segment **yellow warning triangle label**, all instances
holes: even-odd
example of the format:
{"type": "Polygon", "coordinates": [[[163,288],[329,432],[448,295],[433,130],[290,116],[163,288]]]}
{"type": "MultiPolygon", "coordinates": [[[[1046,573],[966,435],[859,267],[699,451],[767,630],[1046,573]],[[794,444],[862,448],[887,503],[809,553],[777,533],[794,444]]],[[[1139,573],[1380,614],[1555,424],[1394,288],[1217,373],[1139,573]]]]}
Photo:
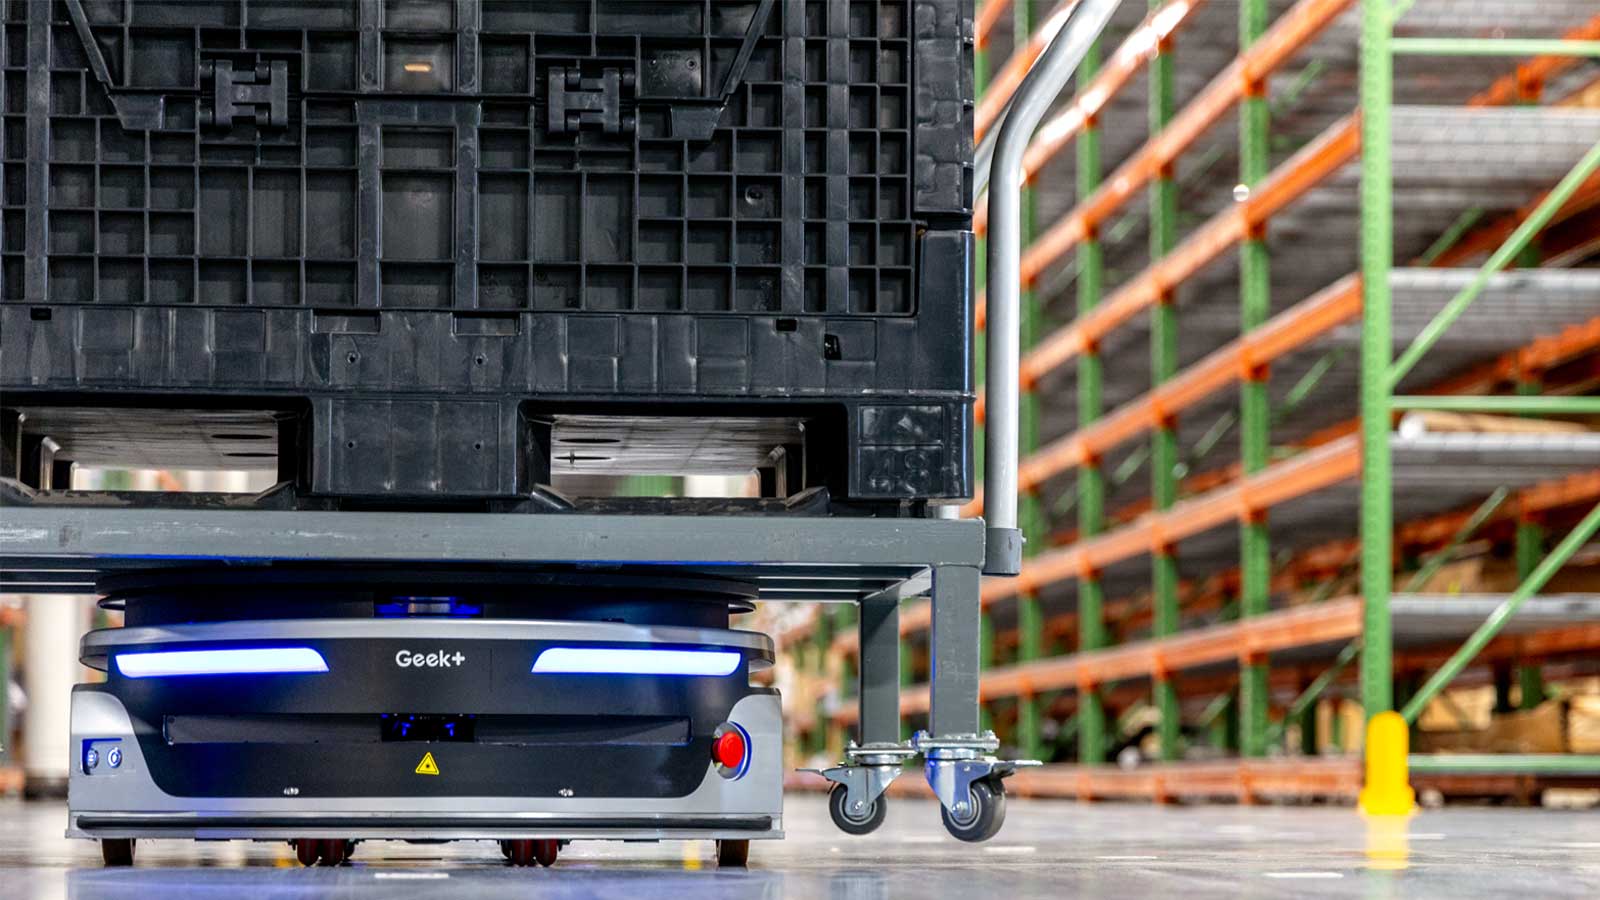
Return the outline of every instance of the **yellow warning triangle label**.
{"type": "Polygon", "coordinates": [[[440,771],[436,762],[431,752],[427,752],[418,764],[414,770],[416,774],[425,775],[439,775],[440,771]]]}

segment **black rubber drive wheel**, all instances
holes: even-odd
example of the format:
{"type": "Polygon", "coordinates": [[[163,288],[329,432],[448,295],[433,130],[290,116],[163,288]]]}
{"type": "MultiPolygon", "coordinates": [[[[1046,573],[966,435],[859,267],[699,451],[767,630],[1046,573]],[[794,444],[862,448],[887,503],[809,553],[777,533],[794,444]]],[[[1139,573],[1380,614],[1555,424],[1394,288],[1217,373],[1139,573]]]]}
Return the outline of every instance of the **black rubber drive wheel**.
{"type": "Polygon", "coordinates": [[[129,838],[120,839],[102,839],[100,843],[104,865],[108,867],[125,867],[133,865],[135,845],[135,839],[129,838]]]}
{"type": "Polygon", "coordinates": [[[508,860],[511,858],[511,841],[507,840],[499,840],[499,844],[503,857],[508,860]]]}
{"type": "Polygon", "coordinates": [[[717,860],[720,868],[744,868],[748,867],[750,841],[746,839],[725,839],[717,841],[717,860]]]}
{"type": "Polygon", "coordinates": [[[550,867],[555,863],[559,850],[558,840],[547,839],[533,841],[533,858],[543,867],[550,867]]]}
{"type": "Polygon", "coordinates": [[[969,788],[968,810],[958,817],[948,809],[941,807],[941,817],[946,828],[953,837],[966,842],[982,842],[994,837],[1005,821],[1006,797],[1002,783],[997,780],[974,781],[969,788]]]}
{"type": "Polygon", "coordinates": [[[869,804],[866,809],[858,812],[849,810],[847,806],[848,791],[845,785],[836,782],[830,790],[828,798],[828,809],[834,824],[844,832],[854,835],[864,835],[872,832],[882,825],[886,815],[886,797],[881,795],[869,804]]]}
{"type": "Polygon", "coordinates": [[[303,838],[290,841],[295,849],[297,861],[303,866],[309,867],[316,864],[321,854],[321,840],[303,838]]]}

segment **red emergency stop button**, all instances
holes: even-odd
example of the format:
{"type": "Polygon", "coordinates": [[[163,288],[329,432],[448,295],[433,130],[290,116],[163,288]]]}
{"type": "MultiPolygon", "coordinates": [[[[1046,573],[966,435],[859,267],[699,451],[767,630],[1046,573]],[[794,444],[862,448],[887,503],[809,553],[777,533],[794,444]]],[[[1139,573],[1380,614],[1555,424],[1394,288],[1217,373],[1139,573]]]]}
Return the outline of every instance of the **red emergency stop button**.
{"type": "Polygon", "coordinates": [[[730,728],[715,739],[713,743],[712,754],[715,761],[721,766],[731,770],[738,770],[743,764],[747,750],[744,738],[739,730],[735,728],[730,728]]]}

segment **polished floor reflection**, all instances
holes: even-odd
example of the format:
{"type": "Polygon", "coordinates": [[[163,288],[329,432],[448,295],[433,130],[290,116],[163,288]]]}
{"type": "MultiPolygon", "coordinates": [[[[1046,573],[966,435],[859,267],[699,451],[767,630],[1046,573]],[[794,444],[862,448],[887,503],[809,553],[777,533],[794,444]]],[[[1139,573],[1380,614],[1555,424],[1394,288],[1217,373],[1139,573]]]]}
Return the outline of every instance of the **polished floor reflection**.
{"type": "Polygon", "coordinates": [[[851,900],[927,900],[931,897],[994,900],[1076,897],[1449,897],[1600,897],[1600,813],[1456,808],[1424,813],[1393,829],[1370,829],[1354,811],[1340,808],[1160,808],[1148,806],[1013,802],[1006,830],[992,843],[968,847],[945,837],[931,802],[897,801],[882,832],[852,839],[833,829],[819,798],[801,795],[787,801],[788,840],[755,845],[748,872],[717,871],[709,844],[575,844],[552,869],[509,869],[489,843],[439,845],[367,844],[358,848],[353,865],[302,870],[284,844],[141,842],[135,869],[102,870],[96,845],[61,838],[65,815],[60,806],[0,801],[0,898],[239,898],[279,900],[330,895],[390,899],[519,895],[630,900],[841,897],[851,900]]]}

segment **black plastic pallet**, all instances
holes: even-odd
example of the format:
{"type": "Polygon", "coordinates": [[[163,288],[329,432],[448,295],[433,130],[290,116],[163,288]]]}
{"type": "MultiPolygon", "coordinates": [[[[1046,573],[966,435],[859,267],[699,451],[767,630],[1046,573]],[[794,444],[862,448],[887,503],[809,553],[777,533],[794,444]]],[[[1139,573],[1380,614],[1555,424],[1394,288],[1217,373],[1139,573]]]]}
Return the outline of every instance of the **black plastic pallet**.
{"type": "MultiPolygon", "coordinates": [[[[969,0],[580,0],[576,2],[187,0],[10,0],[3,14],[3,238],[0,243],[0,365],[10,465],[25,469],[26,444],[50,410],[85,404],[129,409],[106,419],[93,449],[177,442],[227,468],[248,453],[213,434],[150,433],[148,409],[228,409],[291,425],[273,454],[308,491],[336,495],[503,497],[527,493],[564,455],[625,470],[627,453],[575,452],[606,438],[592,416],[668,417],[676,447],[709,415],[804,421],[802,486],[828,486],[839,498],[895,500],[967,496],[972,482],[971,278],[972,26],[969,0]],[[562,422],[583,417],[574,447],[563,447],[562,422]]],[[[659,450],[637,440],[625,450],[646,456],[659,450]]]]}

